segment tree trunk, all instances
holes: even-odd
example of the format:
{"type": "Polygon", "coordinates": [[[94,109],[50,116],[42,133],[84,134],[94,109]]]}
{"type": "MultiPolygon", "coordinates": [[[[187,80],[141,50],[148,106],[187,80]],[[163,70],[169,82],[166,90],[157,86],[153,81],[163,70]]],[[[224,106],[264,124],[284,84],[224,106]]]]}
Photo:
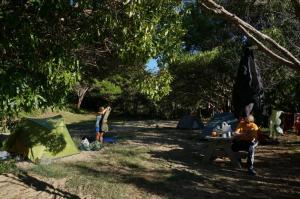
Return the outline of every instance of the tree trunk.
{"type": "Polygon", "coordinates": [[[77,91],[78,100],[76,105],[76,109],[79,110],[81,106],[83,100],[86,94],[89,89],[89,87],[81,87],[83,88],[79,88],[77,91]]]}
{"type": "Polygon", "coordinates": [[[294,8],[295,14],[300,22],[300,0],[291,0],[293,4],[294,8]]]}
{"type": "MultiPolygon", "coordinates": [[[[293,54],[273,40],[273,39],[266,35],[262,33],[235,15],[229,12],[221,6],[216,3],[212,0],[199,0],[200,4],[204,7],[210,10],[224,18],[226,20],[232,23],[238,27],[251,39],[256,43],[259,48],[272,58],[277,61],[295,70],[300,71],[300,62],[293,54]],[[270,44],[284,56],[279,55],[262,43],[261,41],[267,42],[270,44]]],[[[294,0],[293,1],[297,2],[300,0],[294,0]]]]}

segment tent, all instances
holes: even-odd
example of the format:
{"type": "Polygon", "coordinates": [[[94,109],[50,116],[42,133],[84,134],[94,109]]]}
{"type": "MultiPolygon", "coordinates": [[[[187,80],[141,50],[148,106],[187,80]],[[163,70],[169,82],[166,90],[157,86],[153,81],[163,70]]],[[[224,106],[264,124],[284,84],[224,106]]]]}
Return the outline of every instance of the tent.
{"type": "Polygon", "coordinates": [[[15,132],[10,135],[8,139],[5,143],[6,150],[12,153],[20,154],[34,162],[37,162],[43,159],[52,159],[71,155],[79,153],[78,149],[74,143],[67,129],[62,116],[58,115],[53,117],[40,119],[34,118],[24,118],[15,132]]]}
{"type": "Polygon", "coordinates": [[[191,115],[186,115],[182,117],[178,123],[176,128],[181,129],[202,129],[204,125],[203,124],[200,120],[195,117],[194,117],[191,115]]]}
{"type": "Polygon", "coordinates": [[[219,126],[221,127],[222,123],[225,122],[229,125],[231,125],[231,129],[233,130],[237,127],[238,123],[238,121],[235,117],[233,113],[229,112],[225,112],[223,113],[219,113],[214,115],[214,116],[207,124],[203,129],[201,132],[201,138],[205,138],[205,136],[210,136],[212,131],[219,126]]]}

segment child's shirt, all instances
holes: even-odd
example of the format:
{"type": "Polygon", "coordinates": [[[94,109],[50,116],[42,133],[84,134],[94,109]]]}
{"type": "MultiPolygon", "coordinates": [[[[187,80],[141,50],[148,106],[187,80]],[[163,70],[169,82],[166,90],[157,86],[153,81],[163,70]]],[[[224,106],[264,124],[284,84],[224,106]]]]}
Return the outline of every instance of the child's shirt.
{"type": "Polygon", "coordinates": [[[95,126],[99,128],[100,127],[100,123],[102,118],[102,115],[97,115],[96,118],[96,122],[95,126]]]}

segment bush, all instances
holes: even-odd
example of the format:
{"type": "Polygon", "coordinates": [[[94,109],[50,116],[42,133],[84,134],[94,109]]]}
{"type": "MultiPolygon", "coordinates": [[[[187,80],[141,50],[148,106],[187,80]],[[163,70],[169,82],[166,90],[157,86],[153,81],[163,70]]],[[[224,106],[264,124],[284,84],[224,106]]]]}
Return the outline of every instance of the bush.
{"type": "Polygon", "coordinates": [[[17,167],[15,163],[15,160],[11,159],[12,160],[5,160],[7,161],[0,160],[0,174],[7,173],[16,173],[18,171],[17,167]]]}

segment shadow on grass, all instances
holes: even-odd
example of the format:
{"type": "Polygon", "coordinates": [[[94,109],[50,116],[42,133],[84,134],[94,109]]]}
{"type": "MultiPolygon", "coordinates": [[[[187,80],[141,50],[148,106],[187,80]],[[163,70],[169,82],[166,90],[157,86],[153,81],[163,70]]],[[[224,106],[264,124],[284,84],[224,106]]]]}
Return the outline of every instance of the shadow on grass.
{"type": "Polygon", "coordinates": [[[188,171],[184,171],[176,169],[170,171],[160,170],[155,170],[147,171],[148,175],[159,177],[157,178],[152,178],[146,177],[137,173],[131,175],[125,172],[121,172],[109,170],[101,171],[97,170],[94,168],[83,165],[73,165],[73,167],[77,167],[78,170],[81,171],[82,175],[89,175],[93,177],[103,177],[108,179],[112,183],[121,183],[132,184],[148,193],[163,196],[169,198],[182,198],[186,199],[191,198],[222,198],[222,194],[218,193],[213,194],[208,191],[200,188],[202,187],[197,185],[202,184],[208,179],[188,171]],[[167,176],[163,178],[162,176],[167,176]]]}
{"type": "MultiPolygon", "coordinates": [[[[235,197],[251,198],[255,197],[260,198],[300,198],[300,170],[299,166],[300,158],[300,152],[288,153],[281,153],[282,147],[277,150],[277,151],[273,149],[273,156],[267,157],[263,154],[257,154],[256,158],[255,167],[257,168],[258,174],[256,177],[248,176],[246,170],[242,171],[234,169],[228,160],[217,161],[210,165],[203,165],[199,162],[201,158],[200,154],[193,155],[192,150],[185,148],[167,151],[151,152],[154,157],[167,160],[169,162],[173,162],[184,165],[191,171],[197,171],[200,175],[205,176],[207,180],[205,184],[211,186],[215,191],[219,191],[223,193],[222,198],[237,198],[235,197]]],[[[181,181],[180,178],[177,180],[181,181]]],[[[180,182],[180,184],[185,185],[180,182]]]]}
{"type": "Polygon", "coordinates": [[[54,196],[54,198],[60,197],[68,199],[80,199],[80,197],[78,196],[65,191],[54,187],[54,186],[50,184],[40,180],[34,177],[30,176],[25,173],[21,173],[23,174],[20,174],[16,177],[9,175],[5,175],[6,177],[11,178],[16,178],[14,179],[25,184],[26,186],[31,188],[39,192],[45,192],[54,196]]]}
{"type": "MultiPolygon", "coordinates": [[[[300,170],[299,166],[300,158],[300,153],[295,148],[295,143],[292,144],[293,150],[284,145],[278,146],[259,146],[256,156],[255,166],[258,172],[258,176],[254,177],[248,176],[245,170],[235,170],[231,164],[228,158],[223,159],[215,162],[211,165],[203,165],[201,162],[205,145],[201,149],[197,144],[197,133],[180,131],[174,131],[164,130],[160,133],[154,134],[149,130],[141,138],[135,141],[145,144],[154,144],[158,143],[162,145],[176,145],[179,147],[165,151],[151,151],[151,156],[160,159],[173,163],[185,166],[188,170],[196,172],[202,176],[206,176],[207,180],[203,188],[204,190],[208,188],[218,192],[222,192],[221,198],[235,198],[239,197],[248,198],[256,197],[263,198],[296,198],[300,197],[300,170]],[[265,149],[264,153],[260,153],[259,148],[261,147],[265,149]],[[265,155],[265,153],[273,155],[270,157],[265,155]],[[292,153],[282,152],[283,150],[291,152],[292,153]]],[[[187,182],[182,183],[182,176],[177,172],[178,182],[179,187],[184,187],[186,183],[190,185],[189,189],[197,190],[200,187],[192,186],[194,178],[186,179],[187,182]]],[[[141,187],[145,188],[141,182],[136,184],[141,187]]],[[[207,197],[210,198],[215,198],[218,194],[207,197]]],[[[199,198],[192,194],[190,198],[199,198]]],[[[146,180],[138,178],[140,181],[146,180]]],[[[204,193],[199,193],[200,197],[204,193]]]]}
{"type": "MultiPolygon", "coordinates": [[[[95,137],[95,121],[93,120],[89,120],[87,121],[83,121],[75,123],[69,124],[68,123],[67,127],[72,137],[83,138],[83,137],[87,137],[90,141],[94,141],[95,137]]],[[[113,122],[109,124],[109,132],[106,132],[104,136],[107,137],[117,137],[118,140],[124,140],[134,138],[136,133],[141,129],[140,127],[136,127],[119,125],[113,122]]]]}
{"type": "Polygon", "coordinates": [[[122,183],[131,184],[148,193],[161,196],[168,198],[182,198],[186,199],[195,198],[273,198],[299,198],[300,194],[299,182],[296,182],[291,179],[285,179],[275,178],[271,176],[261,176],[253,177],[249,176],[245,173],[231,169],[228,165],[223,166],[199,167],[195,170],[187,170],[174,168],[169,170],[145,170],[142,172],[130,172],[130,168],[125,168],[122,172],[117,170],[98,170],[92,167],[81,165],[72,165],[75,167],[84,175],[89,175],[95,177],[105,177],[112,183],[122,183]],[[128,169],[128,173],[123,171],[128,169]]]}
{"type": "MultiPolygon", "coordinates": [[[[171,168],[164,170],[152,170],[142,169],[136,170],[128,165],[123,165],[125,170],[128,169],[128,172],[123,172],[116,170],[98,170],[88,166],[80,165],[72,165],[79,169],[83,175],[106,176],[116,183],[120,182],[131,184],[150,193],[162,196],[168,198],[300,198],[300,171],[299,166],[300,158],[300,154],[297,150],[292,153],[283,153],[282,150],[289,150],[288,146],[259,146],[256,155],[255,166],[258,172],[257,177],[248,176],[245,170],[235,170],[228,159],[223,159],[206,166],[201,163],[203,156],[204,143],[200,143],[198,139],[199,132],[195,131],[183,131],[175,129],[157,128],[139,128],[137,132],[125,127],[121,133],[116,133],[119,137],[123,135],[129,140],[142,145],[160,146],[169,147],[169,150],[150,150],[150,156],[161,161],[167,161],[173,165],[180,165],[180,168],[171,168]]],[[[295,143],[291,144],[294,148],[298,143],[295,143]]]]}

